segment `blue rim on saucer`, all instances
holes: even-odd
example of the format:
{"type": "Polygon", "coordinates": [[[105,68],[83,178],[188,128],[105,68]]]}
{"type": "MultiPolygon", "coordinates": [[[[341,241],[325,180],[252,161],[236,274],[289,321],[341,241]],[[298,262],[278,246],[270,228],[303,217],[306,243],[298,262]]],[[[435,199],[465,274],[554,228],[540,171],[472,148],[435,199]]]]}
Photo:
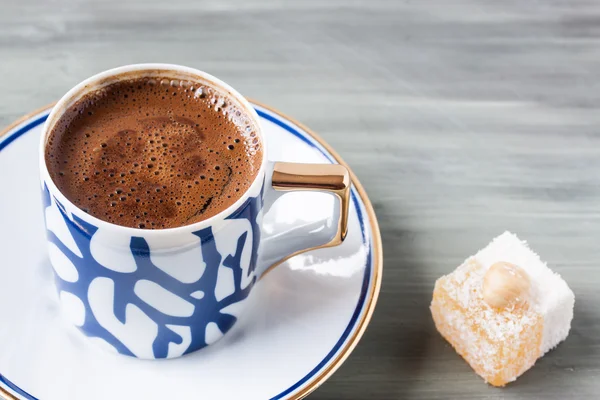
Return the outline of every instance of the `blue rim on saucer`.
{"type": "MultiPolygon", "coordinates": [[[[353,181],[352,198],[358,217],[363,241],[368,251],[360,293],[358,300],[347,326],[337,341],[319,363],[289,387],[272,397],[272,399],[301,399],[314,390],[335,372],[348,357],[362,336],[369,322],[376,304],[382,278],[382,257],[381,240],[376,217],[371,204],[364,190],[350,169],[353,181]],[[370,226],[370,236],[364,233],[370,226]]],[[[346,165],[332,148],[317,135],[304,126],[279,112],[255,101],[251,101],[260,118],[273,123],[319,152],[332,163],[338,163],[346,165]]],[[[2,150],[46,121],[53,105],[51,105],[25,116],[0,133],[0,157],[2,157],[2,150]]],[[[37,399],[27,392],[27,388],[20,387],[18,382],[13,382],[0,371],[0,396],[9,399],[37,399]]]]}

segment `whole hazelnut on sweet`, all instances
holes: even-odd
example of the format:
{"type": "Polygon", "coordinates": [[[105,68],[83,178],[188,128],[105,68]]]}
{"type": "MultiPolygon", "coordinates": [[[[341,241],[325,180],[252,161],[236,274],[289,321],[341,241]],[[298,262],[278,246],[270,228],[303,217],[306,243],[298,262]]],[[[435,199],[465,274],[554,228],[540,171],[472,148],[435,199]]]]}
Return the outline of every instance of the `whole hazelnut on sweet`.
{"type": "Polygon", "coordinates": [[[482,294],[485,302],[490,306],[496,308],[505,308],[509,306],[515,306],[524,304],[528,299],[531,283],[528,274],[519,266],[506,262],[497,262],[491,266],[486,273],[483,280],[482,294]]]}

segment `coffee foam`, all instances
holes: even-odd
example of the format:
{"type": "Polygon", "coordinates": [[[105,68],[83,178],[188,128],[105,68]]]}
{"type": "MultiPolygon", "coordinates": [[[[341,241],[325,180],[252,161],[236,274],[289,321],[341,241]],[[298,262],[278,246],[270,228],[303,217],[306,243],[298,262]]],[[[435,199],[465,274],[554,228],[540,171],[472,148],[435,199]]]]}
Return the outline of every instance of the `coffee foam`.
{"type": "Polygon", "coordinates": [[[51,131],[46,149],[46,163],[52,179],[67,198],[88,213],[108,222],[126,226],[149,229],[170,228],[190,224],[209,218],[230,206],[247,190],[259,171],[262,159],[262,145],[257,135],[257,128],[238,102],[230,96],[212,87],[183,80],[160,78],[141,78],[112,84],[89,94],[72,105],[57,122],[51,131]]]}

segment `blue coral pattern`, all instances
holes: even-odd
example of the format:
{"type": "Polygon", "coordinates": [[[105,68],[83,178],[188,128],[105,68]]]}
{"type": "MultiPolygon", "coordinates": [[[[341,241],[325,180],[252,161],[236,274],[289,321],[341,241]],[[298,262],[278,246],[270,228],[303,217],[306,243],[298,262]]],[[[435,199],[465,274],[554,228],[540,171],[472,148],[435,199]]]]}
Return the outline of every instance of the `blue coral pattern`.
{"type": "MultiPolygon", "coordinates": [[[[244,300],[249,294],[256,280],[254,273],[257,261],[260,230],[257,221],[262,205],[262,193],[256,197],[252,197],[226,219],[248,219],[252,231],[250,265],[245,269],[241,267],[240,262],[243,249],[249,239],[246,231],[238,237],[228,239],[237,241],[236,249],[233,254],[219,254],[211,226],[192,233],[200,239],[201,251],[206,267],[200,279],[192,283],[184,283],[163,271],[152,263],[150,246],[143,237],[131,237],[130,250],[137,267],[133,273],[123,273],[109,269],[100,264],[93,256],[90,248],[91,240],[98,228],[74,215],[70,219],[61,204],[54,200],[67,227],[82,255],[75,254],[52,230],[47,230],[48,241],[54,244],[70,260],[77,270],[78,278],[75,282],[66,281],[55,273],[55,277],[58,290],[72,294],[82,301],[85,311],[85,318],[80,328],[85,335],[102,339],[112,346],[120,353],[132,356],[136,355],[111,332],[100,324],[92,311],[88,297],[90,285],[95,279],[101,277],[110,279],[114,284],[114,316],[124,325],[126,321],[126,308],[131,304],[136,306],[158,325],[158,332],[152,344],[153,358],[166,358],[168,354],[169,344],[182,345],[184,338],[168,326],[182,326],[191,329],[191,343],[181,354],[186,354],[204,347],[211,342],[205,337],[208,324],[214,323],[222,333],[227,332],[236,321],[236,316],[219,311],[233,304],[244,300]],[[168,315],[151,306],[137,296],[133,288],[141,279],[154,282],[173,294],[194,304],[193,315],[184,317],[168,315]],[[221,299],[216,298],[215,292],[220,264],[232,270],[235,289],[232,293],[221,299]],[[242,280],[251,277],[250,284],[242,285],[242,280]],[[203,292],[203,296],[198,298],[192,294],[203,292]]],[[[44,208],[51,207],[51,195],[45,185],[43,191],[44,208]]]]}

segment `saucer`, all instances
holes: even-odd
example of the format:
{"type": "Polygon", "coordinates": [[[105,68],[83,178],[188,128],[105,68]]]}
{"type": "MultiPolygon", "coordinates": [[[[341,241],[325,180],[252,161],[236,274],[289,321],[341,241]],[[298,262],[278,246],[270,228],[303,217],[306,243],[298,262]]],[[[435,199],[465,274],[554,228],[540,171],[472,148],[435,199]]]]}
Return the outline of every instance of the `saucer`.
{"type": "MultiPolygon", "coordinates": [[[[52,285],[52,269],[47,259],[38,171],[38,144],[43,124],[51,110],[50,105],[21,119],[0,134],[0,322],[0,398],[53,400],[146,399],[296,399],[305,397],[332,375],[348,357],[364,333],[376,304],[382,276],[382,250],[377,221],[368,197],[352,172],[353,183],[348,236],[342,245],[301,254],[268,271],[251,294],[248,310],[225,337],[214,345],[180,358],[160,361],[139,360],[117,354],[81,334],[60,312],[58,297],[52,285]]],[[[271,160],[317,163],[343,163],[339,156],[320,138],[307,128],[267,106],[252,102],[260,117],[265,134],[269,138],[267,151],[271,160]]],[[[297,192],[284,195],[265,217],[265,226],[280,224],[302,224],[329,214],[333,199],[322,193],[297,192]]]]}

